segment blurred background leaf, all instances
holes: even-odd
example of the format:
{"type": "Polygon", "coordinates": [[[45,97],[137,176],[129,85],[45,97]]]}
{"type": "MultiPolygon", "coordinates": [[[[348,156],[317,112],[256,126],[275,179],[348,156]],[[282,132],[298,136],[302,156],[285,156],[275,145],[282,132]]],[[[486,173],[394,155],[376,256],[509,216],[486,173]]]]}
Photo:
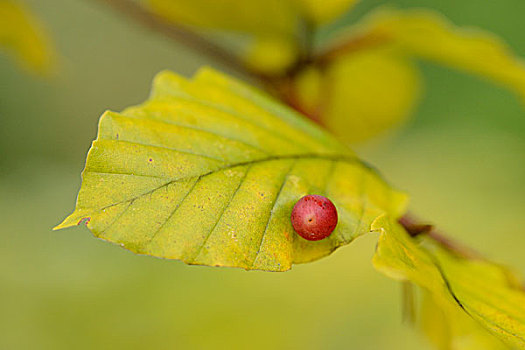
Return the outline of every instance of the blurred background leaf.
{"type": "MultiPolygon", "coordinates": [[[[194,30],[211,29],[228,34],[234,33],[248,43],[237,53],[251,69],[272,79],[286,78],[284,85],[277,79],[277,89],[285,100],[324,125],[342,140],[353,144],[366,141],[402,125],[413,113],[415,105],[419,102],[421,86],[418,69],[414,65],[414,59],[429,60],[482,76],[515,92],[522,100],[525,95],[525,62],[514,53],[503,40],[493,33],[470,26],[457,26],[439,12],[429,9],[397,9],[393,7],[377,7],[354,22],[323,33],[327,20],[340,17],[343,12],[360,12],[355,1],[337,0],[321,3],[308,0],[284,1],[242,1],[234,0],[218,3],[208,0],[189,1],[185,0],[148,0],[147,4],[157,14],[179,25],[188,26],[194,30]],[[324,40],[317,40],[320,35],[324,40]]],[[[365,4],[375,4],[372,0],[365,4]]]]}
{"type": "Polygon", "coordinates": [[[453,253],[443,248],[441,244],[424,236],[413,240],[401,225],[385,216],[381,216],[372,223],[372,231],[381,232],[373,262],[377,270],[390,277],[402,281],[409,281],[425,290],[427,300],[422,305],[424,330],[441,348],[454,349],[504,349],[503,342],[510,348],[522,348],[525,344],[525,294],[522,286],[512,271],[500,265],[480,258],[470,252],[458,250],[453,253]],[[432,323],[429,319],[431,311],[438,313],[432,323]],[[439,313],[436,309],[441,309],[443,313],[439,313]],[[490,334],[499,340],[493,340],[490,334]]]}
{"type": "Polygon", "coordinates": [[[333,59],[325,69],[317,69],[318,74],[312,75],[311,71],[317,68],[305,69],[305,73],[300,73],[295,84],[297,91],[297,103],[310,115],[315,116],[326,128],[334,133],[343,141],[356,143],[368,140],[404,122],[413,110],[420,95],[421,84],[419,71],[410,59],[388,48],[375,48],[341,55],[333,59]],[[315,92],[310,90],[316,85],[315,92]],[[319,96],[312,96],[316,91],[319,96]]]}
{"type": "Polygon", "coordinates": [[[422,330],[433,342],[438,350],[473,350],[480,349],[503,350],[508,349],[507,345],[485,330],[482,326],[454,304],[442,304],[438,305],[434,297],[428,291],[423,291],[420,302],[421,314],[417,324],[422,330]]]}
{"type": "Polygon", "coordinates": [[[42,74],[49,74],[55,63],[55,59],[52,45],[49,38],[42,25],[28,9],[22,4],[17,1],[5,0],[0,0],[0,47],[8,51],[15,59],[19,65],[35,72],[42,74]]]}
{"type": "MultiPolygon", "coordinates": [[[[307,110],[343,140],[352,143],[362,142],[403,124],[412,112],[419,96],[419,76],[413,66],[413,59],[424,59],[456,68],[484,77],[515,92],[522,101],[525,96],[525,61],[517,56],[501,39],[492,33],[473,28],[453,26],[443,15],[431,10],[396,10],[381,7],[373,11],[358,22],[344,29],[335,36],[322,54],[319,80],[321,96],[313,99],[319,103],[307,110]]],[[[299,77],[295,88],[302,91],[304,82],[299,77]]],[[[309,103],[299,99],[299,105],[309,103]]],[[[314,67],[320,63],[313,61],[314,67]]]]}
{"type": "MultiPolygon", "coordinates": [[[[20,72],[6,56],[0,56],[1,93],[0,100],[0,297],[1,348],[172,348],[270,348],[337,349],[350,346],[361,349],[430,349],[429,344],[401,322],[399,285],[374,272],[370,262],[377,236],[363,237],[331,257],[278,274],[191,267],[179,263],[137,256],[92,238],[87,229],[59,232],[50,231],[66,210],[72,209],[86,153],[96,135],[97,119],[105,109],[120,110],[145,99],[152,76],[165,67],[189,75],[210,60],[146,30],[104,7],[87,1],[55,0],[26,0],[26,4],[45,22],[62,56],[58,76],[52,81],[36,80],[20,72]]],[[[394,136],[358,148],[360,155],[378,167],[393,184],[410,192],[412,210],[421,217],[430,219],[441,229],[491,257],[525,272],[524,250],[525,166],[525,120],[521,105],[509,91],[478,78],[426,62],[416,62],[425,81],[425,90],[412,120],[394,136]]],[[[477,1],[392,0],[399,7],[427,6],[441,11],[457,25],[481,27],[503,38],[519,56],[525,56],[525,38],[522,34],[522,16],[525,6],[522,0],[505,0],[481,4],[477,1]]],[[[335,23],[322,27],[316,41],[322,42],[334,30],[348,26],[383,1],[363,0],[335,23]]]]}
{"type": "MultiPolygon", "coordinates": [[[[240,54],[251,68],[264,72],[283,72],[296,61],[299,54],[300,29],[302,24],[300,14],[293,2],[288,0],[250,1],[229,0],[225,1],[201,0],[143,0],[144,5],[160,16],[179,25],[187,26],[196,31],[215,36],[230,37],[234,36],[242,42],[240,54]]],[[[303,2],[298,0],[298,4],[303,2]]]]}

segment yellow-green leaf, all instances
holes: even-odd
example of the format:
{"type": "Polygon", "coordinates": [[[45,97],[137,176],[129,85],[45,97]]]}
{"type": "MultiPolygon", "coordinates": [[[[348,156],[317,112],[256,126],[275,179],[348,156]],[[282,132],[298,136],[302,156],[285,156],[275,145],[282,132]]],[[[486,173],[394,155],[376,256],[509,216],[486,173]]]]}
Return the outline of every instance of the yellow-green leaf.
{"type": "Polygon", "coordinates": [[[348,149],[308,120],[248,86],[209,69],[203,69],[190,81],[167,71],[157,76],[150,99],[140,106],[129,108],[121,113],[107,112],[101,117],[98,135],[89,152],[75,211],[57,229],[85,223],[96,236],[121,245],[134,252],[183,261],[190,264],[237,267],[277,271],[288,270],[292,264],[316,260],[369,231],[371,222],[384,212],[396,218],[404,211],[406,199],[404,195],[391,189],[372,169],[362,162],[348,149]],[[293,231],[290,221],[292,207],[298,199],[309,193],[328,196],[336,206],[340,217],[337,228],[329,238],[315,242],[304,240],[293,231]]]}
{"type": "Polygon", "coordinates": [[[417,102],[420,92],[420,77],[418,71],[407,57],[400,55],[395,51],[388,49],[376,49],[374,50],[364,50],[342,55],[334,59],[318,74],[314,75],[311,68],[297,76],[295,84],[300,105],[310,112],[343,141],[351,143],[361,142],[377,135],[395,126],[407,118],[417,102]],[[317,91],[318,97],[313,96],[317,91]]]}
{"type": "Polygon", "coordinates": [[[509,350],[508,346],[489,332],[455,303],[448,302],[438,304],[432,294],[423,290],[418,322],[419,326],[431,342],[440,350],[509,350]]]}
{"type": "Polygon", "coordinates": [[[390,46],[406,54],[459,68],[468,72],[486,77],[497,83],[510,88],[525,99],[525,61],[515,55],[512,51],[502,40],[492,33],[475,28],[468,28],[455,26],[442,15],[434,11],[421,9],[409,10],[380,9],[373,12],[360,23],[351,28],[344,40],[346,41],[358,38],[363,41],[372,41],[372,44],[390,46]]]}
{"type": "Polygon", "coordinates": [[[356,4],[359,0],[325,0],[321,1],[317,0],[293,0],[303,13],[306,18],[316,24],[322,24],[330,21],[347,11],[356,4]]]}
{"type": "Polygon", "coordinates": [[[397,10],[389,8],[379,8],[363,19],[357,24],[347,28],[327,45],[320,55],[321,61],[305,68],[305,72],[297,75],[295,85],[299,105],[319,120],[344,141],[351,143],[364,141],[401,124],[409,117],[419,97],[421,88],[419,73],[411,61],[417,59],[430,60],[485,77],[496,83],[509,88],[525,99],[525,61],[514,54],[503,41],[493,34],[477,29],[456,27],[443,16],[430,10],[397,10]],[[317,86],[318,96],[311,96],[312,86],[317,86]],[[316,81],[312,81],[312,69],[318,70],[316,81]],[[303,99],[304,90],[309,91],[303,99]]]}
{"type": "Polygon", "coordinates": [[[39,22],[30,12],[30,11],[17,2],[8,0],[0,0],[0,47],[7,49],[16,59],[21,65],[39,73],[48,73],[53,65],[53,54],[49,40],[39,22]]]}
{"type": "MultiPolygon", "coordinates": [[[[451,348],[466,349],[472,344],[482,344],[481,339],[492,339],[488,336],[483,334],[471,323],[465,323],[465,319],[454,317],[459,314],[464,313],[491,334],[510,346],[521,348],[525,347],[525,291],[516,283],[515,276],[503,267],[485,260],[468,259],[452,254],[429,240],[418,241],[410,237],[401,226],[384,216],[373,223],[373,229],[381,233],[376,253],[373,260],[375,267],[388,276],[395,279],[412,281],[430,294],[432,301],[442,309],[448,324],[454,332],[449,335],[451,348]],[[463,347],[451,346],[463,342],[468,345],[463,347]]],[[[496,341],[487,342],[488,349],[502,348],[496,341]]]]}

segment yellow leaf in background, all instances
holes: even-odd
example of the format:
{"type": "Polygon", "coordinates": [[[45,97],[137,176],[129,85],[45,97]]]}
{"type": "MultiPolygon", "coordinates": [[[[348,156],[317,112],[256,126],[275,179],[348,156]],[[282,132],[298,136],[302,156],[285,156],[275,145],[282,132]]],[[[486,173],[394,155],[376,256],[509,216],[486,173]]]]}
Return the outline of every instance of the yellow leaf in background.
{"type": "Polygon", "coordinates": [[[381,8],[373,12],[360,23],[352,28],[345,40],[352,40],[351,36],[363,38],[375,38],[379,45],[388,45],[396,48],[406,54],[448,65],[475,74],[486,77],[497,83],[510,88],[525,99],[525,61],[515,55],[512,51],[502,40],[492,33],[478,29],[455,26],[439,13],[429,10],[420,9],[412,10],[397,10],[381,8]]]}
{"type": "Polygon", "coordinates": [[[301,10],[302,9],[304,16],[314,23],[317,24],[322,24],[334,19],[352,8],[359,0],[322,0],[324,1],[316,0],[293,0],[301,10]]]}
{"type": "Polygon", "coordinates": [[[280,75],[297,60],[301,46],[307,31],[312,29],[311,25],[321,24],[330,20],[341,14],[355,4],[357,0],[331,0],[327,1],[307,0],[252,0],[248,1],[236,0],[217,1],[213,0],[144,0],[152,11],[172,22],[201,29],[211,29],[237,33],[251,38],[252,40],[245,50],[240,54],[250,67],[256,71],[272,75],[280,75]]]}
{"type": "Polygon", "coordinates": [[[349,143],[361,142],[377,135],[404,121],[409,115],[418,99],[420,90],[420,78],[419,73],[410,60],[394,51],[377,49],[360,51],[338,57],[329,63],[323,72],[314,76],[311,71],[307,71],[307,75],[299,75],[296,82],[296,87],[300,105],[307,107],[324,125],[342,140],[349,143]],[[320,94],[316,99],[313,95],[315,90],[320,94]]]}
{"type": "Polygon", "coordinates": [[[0,48],[5,48],[16,58],[17,62],[23,66],[39,73],[49,73],[53,65],[53,54],[49,40],[40,24],[26,8],[16,2],[5,0],[0,0],[0,48]]]}
{"type": "MultiPolygon", "coordinates": [[[[381,233],[376,253],[373,259],[374,266],[381,272],[394,279],[412,281],[431,295],[428,313],[432,308],[434,302],[444,313],[447,322],[450,326],[449,343],[451,349],[502,349],[500,344],[481,332],[477,325],[481,325],[485,331],[511,346],[519,348],[525,347],[525,290],[516,284],[516,278],[510,271],[498,265],[485,260],[477,260],[464,258],[454,255],[428,240],[421,242],[410,237],[401,226],[385,217],[381,217],[373,223],[372,229],[381,233]]],[[[427,331],[431,339],[440,338],[444,332],[443,319],[438,316],[430,322],[432,332],[428,332],[429,323],[428,316],[425,320],[427,331]]]]}
{"type": "Polygon", "coordinates": [[[299,23],[296,12],[288,1],[277,0],[253,1],[231,0],[146,0],[153,11],[171,21],[186,25],[210,29],[216,29],[239,32],[261,36],[282,36],[288,38],[294,34],[299,23]]]}
{"type": "Polygon", "coordinates": [[[237,267],[262,270],[283,271],[290,269],[292,264],[312,261],[328,255],[336,249],[369,232],[372,221],[384,213],[398,218],[405,210],[406,196],[394,190],[371,168],[361,161],[346,147],[306,118],[240,82],[209,69],[203,69],[190,81],[169,72],[162,73],[156,78],[151,98],[140,106],[129,108],[121,113],[107,112],[100,119],[98,136],[89,152],[75,211],[56,228],[75,226],[84,221],[96,236],[118,244],[136,253],[181,260],[190,264],[237,267]],[[303,196],[310,193],[324,195],[332,200],[338,211],[339,221],[335,230],[328,238],[315,242],[304,240],[293,230],[290,220],[291,208],[303,196]]]}
{"type": "Polygon", "coordinates": [[[297,55],[297,48],[295,42],[279,37],[260,37],[255,39],[243,58],[248,66],[256,71],[271,74],[281,74],[285,72],[287,68],[293,64],[297,55]]]}
{"type": "Polygon", "coordinates": [[[343,56],[335,60],[327,69],[325,87],[326,106],[322,113],[322,122],[345,141],[358,142],[371,138],[405,120],[409,115],[418,99],[420,86],[418,72],[414,67],[411,61],[401,56],[381,50],[369,50],[343,56]]]}
{"type": "Polygon", "coordinates": [[[326,49],[323,63],[313,63],[319,73],[315,80],[310,79],[312,67],[305,67],[306,74],[298,73],[295,86],[300,105],[322,122],[328,129],[339,136],[342,140],[350,143],[361,142],[403,123],[411,113],[419,97],[421,88],[419,75],[411,61],[415,59],[425,59],[448,65],[489,79],[516,92],[525,100],[525,62],[517,56],[495,35],[479,30],[456,27],[439,14],[430,10],[397,10],[381,8],[374,11],[359,23],[347,29],[331,45],[332,49],[326,49]],[[318,86],[319,96],[303,98],[304,90],[312,91],[314,85],[318,86]]]}

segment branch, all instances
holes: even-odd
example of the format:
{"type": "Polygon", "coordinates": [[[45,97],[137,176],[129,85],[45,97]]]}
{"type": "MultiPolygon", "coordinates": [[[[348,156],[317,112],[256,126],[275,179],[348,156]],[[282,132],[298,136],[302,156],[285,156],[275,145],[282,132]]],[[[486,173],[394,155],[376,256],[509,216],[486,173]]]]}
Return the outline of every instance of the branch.
{"type": "Polygon", "coordinates": [[[328,63],[332,62],[337,58],[347,54],[367,49],[386,44],[388,42],[389,38],[378,33],[370,32],[372,33],[366,33],[337,43],[325,49],[313,57],[313,63],[321,67],[325,67],[328,63]]]}
{"type": "Polygon", "coordinates": [[[103,3],[112,7],[117,11],[138,22],[152,30],[160,33],[167,37],[196,51],[211,57],[221,64],[242,74],[252,76],[261,79],[261,77],[248,68],[237,56],[230,53],[222,47],[186,28],[169,21],[158,15],[148,10],[133,0],[93,0],[103,3]]]}
{"type": "Polygon", "coordinates": [[[482,259],[481,254],[466,246],[440,233],[432,225],[419,223],[414,217],[408,214],[399,219],[399,222],[411,236],[425,235],[439,244],[446,249],[464,258],[471,259],[482,259]]]}

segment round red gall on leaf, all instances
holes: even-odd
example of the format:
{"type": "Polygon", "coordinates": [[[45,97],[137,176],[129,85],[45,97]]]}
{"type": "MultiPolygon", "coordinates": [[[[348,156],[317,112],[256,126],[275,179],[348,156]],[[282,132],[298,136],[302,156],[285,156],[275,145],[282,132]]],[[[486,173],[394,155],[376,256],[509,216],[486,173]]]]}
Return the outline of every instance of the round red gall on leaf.
{"type": "Polygon", "coordinates": [[[291,214],[291,220],[294,230],[303,238],[310,241],[316,241],[321,240],[329,236],[334,230],[338,221],[338,217],[336,208],[332,202],[326,197],[318,195],[306,195],[299,200],[295,205],[291,214]]]}

